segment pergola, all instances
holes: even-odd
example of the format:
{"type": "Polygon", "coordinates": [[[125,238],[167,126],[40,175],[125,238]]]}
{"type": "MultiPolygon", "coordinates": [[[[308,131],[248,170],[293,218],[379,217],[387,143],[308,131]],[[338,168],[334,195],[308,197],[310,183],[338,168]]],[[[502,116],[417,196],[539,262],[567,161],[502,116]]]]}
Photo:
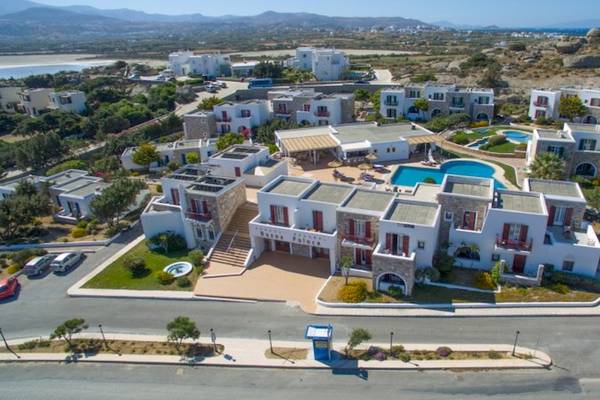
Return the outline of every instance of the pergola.
{"type": "Polygon", "coordinates": [[[315,164],[318,162],[318,152],[322,150],[334,149],[338,147],[338,142],[328,133],[319,134],[306,136],[282,138],[280,141],[281,147],[286,156],[290,156],[291,154],[305,152],[309,153],[315,164]]]}

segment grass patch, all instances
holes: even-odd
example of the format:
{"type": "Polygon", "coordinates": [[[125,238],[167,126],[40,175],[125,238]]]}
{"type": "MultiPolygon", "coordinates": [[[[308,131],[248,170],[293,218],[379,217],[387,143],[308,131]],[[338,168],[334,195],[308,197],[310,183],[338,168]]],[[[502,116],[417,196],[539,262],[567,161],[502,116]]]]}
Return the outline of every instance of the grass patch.
{"type": "Polygon", "coordinates": [[[84,288],[107,289],[153,290],[164,290],[191,291],[199,275],[199,269],[195,267],[187,277],[193,284],[188,287],[179,287],[176,282],[167,285],[162,285],[158,282],[156,274],[170,264],[179,261],[191,261],[188,257],[188,250],[176,252],[172,252],[166,255],[150,250],[145,241],[143,241],[107,267],[100,273],[94,277],[83,286],[84,288]],[[129,272],[124,268],[123,263],[124,259],[129,256],[133,256],[142,257],[146,262],[148,273],[141,277],[137,278],[132,278],[129,272]]]}
{"type": "Polygon", "coordinates": [[[307,358],[309,349],[303,348],[299,348],[277,347],[273,347],[273,352],[268,348],[265,352],[265,357],[269,359],[282,359],[280,358],[291,360],[304,360],[307,358]]]}
{"type": "Polygon", "coordinates": [[[393,360],[402,360],[402,354],[408,354],[411,361],[438,360],[477,360],[506,359],[513,358],[510,352],[500,352],[492,350],[488,351],[452,351],[448,356],[444,357],[432,350],[405,350],[401,352],[390,352],[388,349],[373,347],[367,350],[361,349],[354,349],[348,357],[350,359],[355,359],[365,361],[377,360],[374,354],[381,353],[385,354],[386,359],[393,360]]]}
{"type": "MultiPolygon", "coordinates": [[[[600,293],[573,289],[568,293],[562,294],[549,287],[535,287],[531,288],[503,286],[500,293],[490,293],[453,289],[421,284],[415,285],[412,295],[395,297],[383,292],[374,291],[371,279],[354,277],[349,280],[353,282],[363,281],[367,285],[368,293],[366,302],[373,303],[401,303],[434,304],[440,303],[447,304],[471,302],[489,303],[522,302],[587,302],[595,300],[600,297],[600,293]]],[[[339,289],[344,286],[344,277],[335,276],[330,279],[328,283],[319,295],[320,300],[333,303],[342,302],[337,296],[339,289]]]]}
{"type": "Polygon", "coordinates": [[[505,143],[504,143],[486,148],[485,151],[490,152],[499,153],[503,153],[507,154],[514,153],[515,149],[516,149],[517,145],[511,142],[507,142],[505,143]]]}
{"type": "MultiPolygon", "coordinates": [[[[224,346],[219,344],[216,345],[218,353],[215,353],[214,348],[212,344],[195,343],[183,343],[178,350],[174,343],[168,342],[109,340],[106,341],[108,348],[105,347],[103,341],[99,339],[73,339],[74,351],[69,350],[67,344],[64,340],[35,340],[21,344],[14,349],[20,353],[68,353],[72,352],[90,355],[104,353],[112,353],[150,355],[184,355],[190,357],[210,357],[217,356],[224,352],[224,346]]],[[[0,352],[9,352],[5,347],[0,347],[0,352]]]]}

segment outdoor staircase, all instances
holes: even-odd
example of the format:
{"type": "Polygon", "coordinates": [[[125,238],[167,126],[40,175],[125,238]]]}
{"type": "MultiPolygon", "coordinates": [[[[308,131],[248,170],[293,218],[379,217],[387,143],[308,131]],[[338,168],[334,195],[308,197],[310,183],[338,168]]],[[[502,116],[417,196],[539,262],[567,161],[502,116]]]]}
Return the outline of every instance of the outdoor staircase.
{"type": "Polygon", "coordinates": [[[209,262],[216,262],[231,265],[237,267],[244,268],[244,262],[251,248],[248,223],[258,214],[258,209],[256,204],[248,202],[239,207],[225,231],[223,232],[212,253],[209,262]]]}

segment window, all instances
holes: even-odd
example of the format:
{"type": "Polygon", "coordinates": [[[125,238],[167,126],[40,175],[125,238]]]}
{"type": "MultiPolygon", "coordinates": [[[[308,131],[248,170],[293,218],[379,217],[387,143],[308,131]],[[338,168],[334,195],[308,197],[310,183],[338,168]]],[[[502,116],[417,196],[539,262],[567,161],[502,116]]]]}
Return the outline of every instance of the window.
{"type": "Polygon", "coordinates": [[[478,104],[481,104],[486,105],[490,104],[490,98],[486,96],[482,96],[478,97],[478,104]]]}
{"type": "Polygon", "coordinates": [[[251,115],[251,111],[247,109],[243,109],[242,111],[241,109],[241,117],[244,118],[249,118],[251,115]]]}
{"type": "Polygon", "coordinates": [[[366,225],[365,221],[357,220],[355,220],[354,225],[355,232],[355,236],[360,237],[366,237],[366,225]]]}
{"type": "Polygon", "coordinates": [[[576,175],[584,176],[588,176],[592,177],[596,175],[596,169],[593,164],[587,163],[582,163],[576,167],[575,174],[576,175]]]}
{"type": "Polygon", "coordinates": [[[443,101],[444,99],[444,93],[438,92],[433,94],[433,100],[443,101]]]}
{"type": "Polygon", "coordinates": [[[202,227],[198,226],[196,229],[196,233],[198,238],[201,240],[205,239],[204,238],[204,233],[202,227]]]}
{"type": "Polygon", "coordinates": [[[595,107],[600,107],[600,98],[592,98],[590,101],[590,106],[595,107]]]}
{"type": "Polygon", "coordinates": [[[465,211],[463,215],[462,228],[461,226],[462,229],[475,230],[476,221],[477,217],[477,213],[474,211],[465,211]]]}
{"type": "Polygon", "coordinates": [[[416,90],[409,90],[408,94],[408,98],[419,98],[420,96],[420,91],[416,90]]]}
{"type": "Polygon", "coordinates": [[[544,110],[536,110],[535,113],[535,119],[541,118],[545,118],[546,116],[546,111],[544,110]]]}
{"type": "Polygon", "coordinates": [[[452,221],[453,217],[453,214],[454,213],[446,211],[444,217],[445,221],[452,221]]]}
{"type": "Polygon", "coordinates": [[[574,261],[568,260],[564,260],[563,263],[562,267],[562,271],[568,272],[572,272],[574,267],[574,261]]]}
{"type": "Polygon", "coordinates": [[[387,108],[386,116],[387,114],[387,118],[394,118],[394,120],[397,116],[397,110],[392,108],[388,109],[387,108]]]}
{"type": "Polygon", "coordinates": [[[425,247],[425,241],[418,241],[418,248],[420,249],[424,249],[425,247]]]}
{"type": "Polygon", "coordinates": [[[579,143],[579,150],[587,151],[594,150],[595,150],[596,146],[596,140],[594,139],[581,139],[579,143]]]}
{"type": "Polygon", "coordinates": [[[536,106],[547,106],[548,104],[548,97],[544,96],[538,96],[535,103],[536,106]]]}
{"type": "Polygon", "coordinates": [[[520,240],[521,230],[522,225],[520,224],[510,224],[510,226],[508,234],[508,239],[516,241],[520,240]]]}
{"type": "Polygon", "coordinates": [[[464,107],[464,99],[461,97],[454,97],[452,98],[451,107],[460,108],[464,107]]]}
{"type": "Polygon", "coordinates": [[[208,235],[210,240],[214,240],[215,238],[214,228],[212,227],[211,226],[208,230],[208,235]]]}
{"type": "Polygon", "coordinates": [[[498,254],[492,254],[491,258],[492,262],[493,260],[494,262],[499,261],[500,257],[500,255],[498,254]]]}
{"type": "Polygon", "coordinates": [[[559,146],[548,146],[547,149],[548,152],[553,153],[559,156],[560,157],[562,157],[564,152],[564,148],[559,146]]]}

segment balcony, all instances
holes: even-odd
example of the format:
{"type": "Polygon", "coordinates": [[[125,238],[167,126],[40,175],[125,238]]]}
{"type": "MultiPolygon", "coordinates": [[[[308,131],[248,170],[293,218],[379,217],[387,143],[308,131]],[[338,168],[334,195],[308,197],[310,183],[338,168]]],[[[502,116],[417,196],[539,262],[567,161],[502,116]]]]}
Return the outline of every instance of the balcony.
{"type": "Polygon", "coordinates": [[[533,106],[539,107],[546,108],[548,107],[548,103],[546,102],[535,101],[533,104],[535,105],[533,106]]]}
{"type": "Polygon", "coordinates": [[[385,106],[389,106],[394,107],[398,106],[398,104],[399,104],[397,100],[386,100],[384,103],[385,106]]]}
{"type": "Polygon", "coordinates": [[[328,117],[330,116],[330,112],[326,110],[320,110],[322,111],[317,110],[319,111],[315,111],[314,115],[318,117],[328,117]]]}
{"type": "Polygon", "coordinates": [[[378,245],[374,251],[373,254],[377,256],[387,257],[391,260],[399,260],[415,262],[416,253],[414,251],[407,255],[403,254],[394,254],[389,250],[384,248],[384,246],[378,245]]]}
{"type": "Polygon", "coordinates": [[[288,118],[291,114],[291,111],[289,111],[286,109],[278,109],[273,112],[277,115],[288,116],[288,118]]]}
{"type": "Polygon", "coordinates": [[[220,117],[217,117],[216,120],[218,122],[231,122],[232,120],[233,119],[229,116],[224,116],[220,117]]]}
{"type": "Polygon", "coordinates": [[[210,213],[200,213],[189,211],[188,210],[185,214],[187,219],[199,222],[208,222],[212,220],[212,217],[210,213]]]}
{"type": "Polygon", "coordinates": [[[346,234],[344,234],[342,240],[342,244],[349,245],[349,246],[358,245],[363,246],[372,247],[376,239],[363,236],[350,235],[346,234]]]}
{"type": "Polygon", "coordinates": [[[532,240],[526,241],[515,240],[509,239],[504,239],[498,235],[496,238],[496,247],[506,249],[521,251],[525,251],[530,252],[532,249],[532,240]]]}

